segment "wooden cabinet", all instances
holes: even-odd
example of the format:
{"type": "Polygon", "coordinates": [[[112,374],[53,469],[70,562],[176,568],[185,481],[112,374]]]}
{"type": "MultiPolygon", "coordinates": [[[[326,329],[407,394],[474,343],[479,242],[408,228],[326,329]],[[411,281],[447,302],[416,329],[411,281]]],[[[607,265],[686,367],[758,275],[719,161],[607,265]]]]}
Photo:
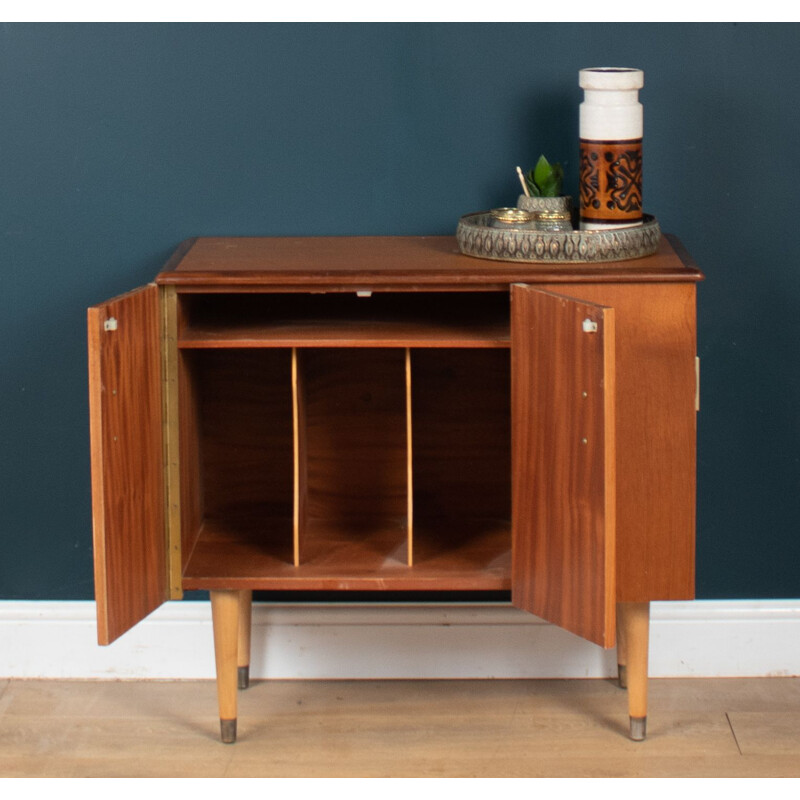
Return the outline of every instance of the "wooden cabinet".
{"type": "Polygon", "coordinates": [[[193,588],[211,590],[223,740],[235,740],[236,682],[247,684],[251,591],[510,591],[511,603],[604,647],[614,647],[619,623],[634,738],[644,738],[649,601],[691,599],[694,585],[695,429],[696,392],[695,285],[702,277],[675,240],[664,239],[658,254],[645,259],[594,265],[545,266],[485,261],[462,256],[451,237],[341,238],[201,238],[184,243],[153,284],[89,310],[93,506],[99,641],[108,644],[165,601],[193,588]]]}

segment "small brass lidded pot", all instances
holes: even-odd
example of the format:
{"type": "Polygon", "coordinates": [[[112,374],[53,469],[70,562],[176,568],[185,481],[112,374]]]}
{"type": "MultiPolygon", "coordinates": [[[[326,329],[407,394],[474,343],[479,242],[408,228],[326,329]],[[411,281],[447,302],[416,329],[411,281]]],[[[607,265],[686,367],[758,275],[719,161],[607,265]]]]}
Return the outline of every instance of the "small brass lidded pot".
{"type": "Polygon", "coordinates": [[[505,229],[530,229],[534,228],[535,214],[522,209],[510,207],[504,207],[491,210],[489,223],[491,227],[505,229]]]}
{"type": "Polygon", "coordinates": [[[536,230],[548,232],[567,232],[572,230],[572,200],[570,196],[563,195],[555,197],[532,197],[524,195],[519,195],[517,206],[531,214],[535,221],[536,230]]]}
{"type": "Polygon", "coordinates": [[[569,210],[561,209],[539,211],[536,216],[536,227],[538,230],[552,232],[565,232],[572,231],[571,215],[569,210]]]}

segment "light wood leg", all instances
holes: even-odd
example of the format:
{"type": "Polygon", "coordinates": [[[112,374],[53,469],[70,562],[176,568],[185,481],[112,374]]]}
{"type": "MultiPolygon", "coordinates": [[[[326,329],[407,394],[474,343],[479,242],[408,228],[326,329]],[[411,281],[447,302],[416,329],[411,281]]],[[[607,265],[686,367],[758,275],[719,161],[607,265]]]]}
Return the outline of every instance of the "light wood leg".
{"type": "Polygon", "coordinates": [[[237,666],[240,595],[239,591],[221,590],[210,591],[212,611],[220,724],[221,738],[224,743],[232,743],[236,741],[237,704],[237,666]]]}
{"type": "Polygon", "coordinates": [[[618,677],[620,689],[627,689],[627,661],[626,642],[625,637],[626,631],[623,618],[622,604],[617,604],[617,610],[616,614],[617,624],[617,646],[618,677]]]}
{"type": "Polygon", "coordinates": [[[650,605],[648,601],[641,603],[618,603],[619,618],[621,622],[620,630],[623,631],[623,638],[625,655],[631,740],[640,741],[646,737],[649,634],[649,617],[650,605]]]}
{"type": "Polygon", "coordinates": [[[238,688],[241,690],[249,688],[252,615],[252,598],[253,594],[251,590],[240,591],[239,610],[238,637],[238,688]]]}

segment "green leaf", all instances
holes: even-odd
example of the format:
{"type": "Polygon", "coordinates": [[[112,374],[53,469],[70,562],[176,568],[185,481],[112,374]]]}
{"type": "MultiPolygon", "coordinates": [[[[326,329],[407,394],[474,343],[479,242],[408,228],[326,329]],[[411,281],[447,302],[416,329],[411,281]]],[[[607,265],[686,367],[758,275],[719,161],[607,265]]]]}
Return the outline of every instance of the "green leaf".
{"type": "Polygon", "coordinates": [[[539,159],[534,170],[530,171],[526,179],[531,189],[532,196],[551,197],[560,196],[562,193],[563,177],[563,167],[558,163],[551,165],[542,154],[539,159]]]}
{"type": "Polygon", "coordinates": [[[545,185],[546,185],[552,173],[552,168],[544,155],[541,155],[534,169],[534,182],[541,191],[545,185]]]}
{"type": "Polygon", "coordinates": [[[557,196],[558,182],[551,174],[540,187],[541,195],[543,197],[553,197],[557,196]]]}

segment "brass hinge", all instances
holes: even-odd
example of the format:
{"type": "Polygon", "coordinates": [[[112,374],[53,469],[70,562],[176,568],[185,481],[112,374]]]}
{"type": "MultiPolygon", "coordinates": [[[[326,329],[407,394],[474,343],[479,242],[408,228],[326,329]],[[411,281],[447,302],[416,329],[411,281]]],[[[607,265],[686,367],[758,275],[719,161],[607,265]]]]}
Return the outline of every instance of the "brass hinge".
{"type": "Polygon", "coordinates": [[[695,409],[698,413],[700,409],[700,357],[696,355],[695,362],[696,384],[695,405],[695,409]]]}

